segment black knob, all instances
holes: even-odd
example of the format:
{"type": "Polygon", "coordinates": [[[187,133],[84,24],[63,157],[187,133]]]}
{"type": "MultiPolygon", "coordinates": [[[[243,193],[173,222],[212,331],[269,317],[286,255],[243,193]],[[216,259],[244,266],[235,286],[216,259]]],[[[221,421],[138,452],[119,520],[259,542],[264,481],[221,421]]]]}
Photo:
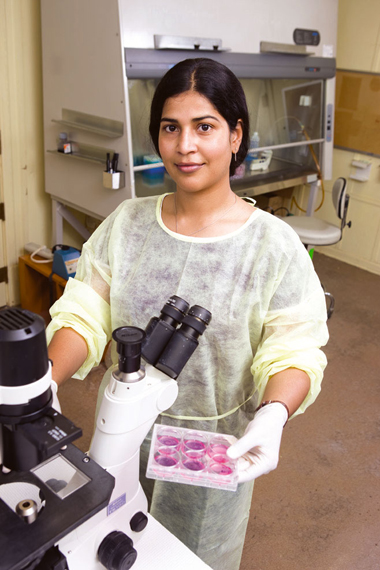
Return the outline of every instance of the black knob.
{"type": "Polygon", "coordinates": [[[132,567],[137,557],[137,553],[133,546],[133,542],[127,535],[120,531],[113,531],[104,538],[98,549],[98,556],[99,560],[107,570],[127,570],[132,567]]]}
{"type": "Polygon", "coordinates": [[[134,327],[124,326],[126,327],[121,327],[114,330],[112,336],[117,344],[117,351],[119,355],[119,368],[121,372],[130,373],[136,372],[140,369],[141,355],[141,346],[145,336],[145,332],[141,329],[134,327]]]}
{"type": "Polygon", "coordinates": [[[148,518],[144,513],[140,511],[135,514],[130,521],[130,526],[132,531],[136,532],[140,532],[146,528],[148,522],[148,518]]]}

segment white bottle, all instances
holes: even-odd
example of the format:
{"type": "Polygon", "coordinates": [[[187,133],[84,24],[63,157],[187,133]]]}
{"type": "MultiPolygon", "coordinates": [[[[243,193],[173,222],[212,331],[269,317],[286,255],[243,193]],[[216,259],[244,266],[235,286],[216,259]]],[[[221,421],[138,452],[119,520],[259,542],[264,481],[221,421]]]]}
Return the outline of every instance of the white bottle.
{"type": "MultiPolygon", "coordinates": [[[[259,133],[256,131],[255,131],[252,136],[250,140],[250,149],[255,149],[259,147],[260,145],[260,140],[259,133]]],[[[256,152],[250,154],[253,159],[255,159],[259,158],[259,154],[256,152]]]]}
{"type": "Polygon", "coordinates": [[[63,153],[68,154],[72,153],[72,146],[68,139],[67,133],[63,132],[62,131],[59,135],[58,140],[58,144],[57,148],[58,152],[62,152],[63,153]]]}

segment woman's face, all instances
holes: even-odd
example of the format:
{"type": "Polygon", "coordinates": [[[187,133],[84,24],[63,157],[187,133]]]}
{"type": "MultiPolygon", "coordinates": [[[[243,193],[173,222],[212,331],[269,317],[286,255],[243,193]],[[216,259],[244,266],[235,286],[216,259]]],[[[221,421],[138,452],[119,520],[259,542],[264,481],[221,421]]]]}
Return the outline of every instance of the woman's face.
{"type": "Polygon", "coordinates": [[[213,189],[229,184],[229,172],[232,153],[237,152],[240,145],[242,133],[241,123],[238,123],[236,130],[231,133],[228,124],[207,98],[194,91],[188,91],[177,96],[167,99],[163,108],[159,136],[159,148],[162,159],[169,174],[177,184],[177,189],[190,192],[213,189]]]}

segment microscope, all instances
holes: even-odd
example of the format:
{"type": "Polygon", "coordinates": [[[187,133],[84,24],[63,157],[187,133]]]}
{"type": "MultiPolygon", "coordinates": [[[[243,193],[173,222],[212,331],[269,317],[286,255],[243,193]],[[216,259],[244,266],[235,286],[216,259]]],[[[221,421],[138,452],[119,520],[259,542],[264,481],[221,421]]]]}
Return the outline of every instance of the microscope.
{"type": "Polygon", "coordinates": [[[177,377],[197,347],[199,338],[211,320],[211,312],[197,305],[190,308],[186,301],[173,295],[162,308],[160,316],[151,319],[145,330],[129,325],[112,331],[118,354],[118,365],[114,366],[100,406],[89,453],[82,453],[72,442],[83,434],[81,430],[52,406],[51,375],[52,364],[48,358],[44,319],[26,310],[6,307],[0,314],[0,570],[129,570],[138,558],[138,541],[149,528],[147,501],[139,481],[139,448],[159,414],[173,405],[178,393],[177,377]]]}

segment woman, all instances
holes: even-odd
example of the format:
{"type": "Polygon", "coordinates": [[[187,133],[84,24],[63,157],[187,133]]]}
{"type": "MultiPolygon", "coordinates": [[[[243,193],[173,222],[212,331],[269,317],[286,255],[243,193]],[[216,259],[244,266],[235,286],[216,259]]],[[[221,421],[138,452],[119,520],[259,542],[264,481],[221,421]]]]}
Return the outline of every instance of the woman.
{"type": "Polygon", "coordinates": [[[319,348],[327,342],[326,311],[323,292],[308,255],[297,236],[286,224],[237,197],[231,190],[230,178],[246,156],[249,142],[249,120],[244,93],[240,83],[228,68],[209,59],[193,59],[179,63],[168,72],[158,85],[151,107],[150,133],[154,144],[176,186],[176,194],[123,202],[103,223],[84,246],[76,277],[68,283],[65,294],[52,308],[53,321],[49,327],[50,355],[54,363],[53,377],[58,384],[73,375],[83,379],[99,360],[114,328],[129,324],[144,328],[151,316],[157,314],[163,303],[173,294],[211,310],[213,318],[193,358],[189,362],[179,377],[179,396],[172,408],[159,419],[162,423],[235,435],[239,440],[229,451],[231,457],[240,458],[239,487],[236,493],[144,479],[149,440],[142,447],[142,483],[150,503],[150,513],[215,570],[238,570],[249,513],[254,479],[276,467],[283,427],[288,418],[304,411],[318,395],[326,360],[319,348]]]}

